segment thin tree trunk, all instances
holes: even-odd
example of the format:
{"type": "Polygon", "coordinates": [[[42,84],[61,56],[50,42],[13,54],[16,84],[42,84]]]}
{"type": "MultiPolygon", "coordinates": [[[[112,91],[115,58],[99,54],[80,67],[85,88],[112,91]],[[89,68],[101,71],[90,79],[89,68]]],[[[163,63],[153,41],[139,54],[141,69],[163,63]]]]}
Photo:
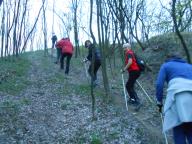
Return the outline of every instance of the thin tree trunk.
{"type": "Polygon", "coordinates": [[[184,39],[179,30],[176,17],[176,10],[175,6],[176,4],[176,0],[172,0],[172,15],[174,26],[176,33],[180,40],[186,54],[188,62],[191,63],[191,61],[190,54],[184,39]]]}
{"type": "MultiPolygon", "coordinates": [[[[47,42],[47,28],[46,15],[46,11],[45,4],[43,4],[43,27],[44,41],[44,55],[45,57],[48,53],[47,42]]],[[[42,2],[44,3],[43,0],[42,2]]]]}
{"type": "Polygon", "coordinates": [[[0,0],[0,8],[1,6],[1,5],[3,1],[4,0],[0,0]]]}
{"type": "Polygon", "coordinates": [[[107,74],[106,69],[106,60],[104,50],[104,33],[102,23],[101,24],[102,20],[102,17],[101,2],[100,0],[96,0],[97,4],[97,23],[98,31],[99,47],[100,47],[102,60],[101,61],[102,70],[103,80],[105,91],[107,99],[108,102],[109,99],[110,91],[109,86],[107,74]],[[101,18],[101,21],[100,20],[101,18]]]}
{"type": "MultiPolygon", "coordinates": [[[[92,118],[94,121],[95,117],[95,97],[93,89],[93,79],[91,79],[91,90],[92,104],[92,118]]],[[[90,0],[90,31],[93,41],[94,44],[96,44],[96,41],[94,35],[92,31],[92,19],[93,5],[93,0],[90,0]]],[[[92,64],[91,71],[93,74],[94,65],[93,60],[94,62],[95,56],[94,51],[96,50],[92,50],[92,64]]]]}
{"type": "Polygon", "coordinates": [[[77,58],[78,55],[80,55],[79,44],[78,33],[77,18],[77,12],[78,4],[77,0],[73,0],[72,2],[73,2],[74,17],[74,32],[75,46],[76,50],[75,48],[75,57],[77,58]]]}
{"type": "Polygon", "coordinates": [[[18,27],[17,27],[19,15],[20,13],[20,4],[21,0],[18,0],[18,2],[17,4],[15,0],[15,7],[17,5],[16,15],[14,20],[14,24],[13,37],[13,55],[16,55],[16,58],[18,56],[18,52],[17,39],[17,31],[18,27]]]}
{"type": "Polygon", "coordinates": [[[37,17],[33,26],[31,30],[28,34],[24,42],[21,53],[25,50],[27,42],[28,42],[28,40],[32,33],[35,28],[39,18],[41,11],[43,8],[45,1],[46,0],[43,0],[43,3],[40,9],[39,10],[37,17]]]}
{"type": "Polygon", "coordinates": [[[24,5],[24,9],[21,20],[20,29],[19,33],[17,46],[19,51],[20,51],[21,43],[22,43],[22,39],[21,38],[23,33],[22,32],[24,27],[25,30],[24,24],[26,17],[27,8],[28,0],[25,0],[24,5]]]}
{"type": "Polygon", "coordinates": [[[1,40],[1,57],[3,57],[4,48],[4,44],[5,30],[5,6],[3,3],[3,12],[2,21],[1,30],[2,28],[1,37],[2,35],[1,40]]]}

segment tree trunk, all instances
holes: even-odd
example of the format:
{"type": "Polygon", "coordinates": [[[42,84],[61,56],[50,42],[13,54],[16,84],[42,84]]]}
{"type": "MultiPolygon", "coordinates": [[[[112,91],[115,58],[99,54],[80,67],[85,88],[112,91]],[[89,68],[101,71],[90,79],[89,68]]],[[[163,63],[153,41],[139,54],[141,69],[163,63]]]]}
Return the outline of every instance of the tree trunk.
{"type": "MultiPolygon", "coordinates": [[[[94,121],[95,117],[95,97],[93,89],[93,79],[91,79],[91,90],[92,104],[92,118],[94,121]]],[[[96,42],[94,35],[92,31],[92,18],[93,4],[93,0],[90,0],[90,26],[89,24],[90,28],[90,32],[93,40],[94,45],[96,42]]],[[[94,50],[92,50],[92,63],[94,61],[95,57],[94,50]]],[[[94,65],[94,63],[93,63],[91,68],[91,72],[93,73],[94,65]]]]}
{"type": "Polygon", "coordinates": [[[102,56],[101,65],[102,69],[103,81],[106,95],[107,99],[107,101],[109,100],[110,90],[109,86],[107,73],[106,68],[106,60],[104,48],[104,42],[105,42],[104,38],[104,34],[102,22],[102,13],[101,2],[100,0],[96,0],[97,4],[97,23],[98,31],[99,45],[101,52],[101,58],[102,56]]]}
{"type": "Polygon", "coordinates": [[[1,5],[3,1],[4,0],[0,0],[0,8],[1,6],[1,5]]]}
{"type": "Polygon", "coordinates": [[[188,62],[191,63],[191,61],[190,54],[184,39],[179,30],[177,22],[176,14],[176,10],[175,6],[176,4],[176,0],[172,0],[172,15],[174,26],[176,33],[180,40],[186,54],[188,62]]]}
{"type": "Polygon", "coordinates": [[[29,32],[25,40],[23,45],[21,53],[22,52],[25,50],[28,40],[35,28],[39,18],[41,11],[43,8],[45,1],[46,0],[43,0],[43,3],[40,9],[39,10],[37,17],[32,28],[29,32]]]}
{"type": "Polygon", "coordinates": [[[47,27],[46,14],[46,10],[45,6],[44,1],[42,1],[43,5],[43,27],[44,41],[44,56],[47,56],[48,55],[48,51],[47,40],[47,27]]]}
{"type": "Polygon", "coordinates": [[[2,32],[1,30],[1,37],[2,35],[1,40],[1,57],[3,57],[4,49],[4,43],[5,29],[5,6],[3,3],[3,12],[2,21],[1,25],[2,23],[1,28],[2,32]]]}
{"type": "Polygon", "coordinates": [[[77,0],[73,0],[72,2],[73,2],[74,17],[74,32],[75,46],[76,50],[75,48],[75,57],[77,58],[78,55],[80,55],[79,44],[78,32],[77,17],[77,12],[78,4],[77,0]]]}

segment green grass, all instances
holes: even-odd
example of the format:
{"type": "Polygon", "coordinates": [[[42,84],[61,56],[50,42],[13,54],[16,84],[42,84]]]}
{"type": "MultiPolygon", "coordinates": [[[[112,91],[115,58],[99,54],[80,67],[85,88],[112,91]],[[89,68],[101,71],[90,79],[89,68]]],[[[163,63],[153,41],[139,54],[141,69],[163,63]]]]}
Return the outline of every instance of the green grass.
{"type": "Polygon", "coordinates": [[[6,60],[0,59],[0,91],[15,95],[22,91],[25,88],[29,85],[31,85],[30,84],[29,80],[28,82],[26,76],[30,66],[30,62],[29,61],[26,57],[26,55],[22,55],[21,57],[12,59],[13,60],[6,60]]]}
{"type": "Polygon", "coordinates": [[[94,134],[91,136],[91,144],[102,144],[102,141],[98,135],[94,134]]]}

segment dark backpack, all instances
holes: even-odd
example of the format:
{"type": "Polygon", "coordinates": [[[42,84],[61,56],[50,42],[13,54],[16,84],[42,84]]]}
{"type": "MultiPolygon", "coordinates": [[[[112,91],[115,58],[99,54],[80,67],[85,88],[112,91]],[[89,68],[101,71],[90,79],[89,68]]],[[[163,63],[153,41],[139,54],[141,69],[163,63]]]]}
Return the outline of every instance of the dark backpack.
{"type": "Polygon", "coordinates": [[[142,59],[134,53],[134,54],[136,61],[137,65],[138,64],[140,71],[142,71],[142,73],[145,69],[145,63],[143,59],[142,59]]]}

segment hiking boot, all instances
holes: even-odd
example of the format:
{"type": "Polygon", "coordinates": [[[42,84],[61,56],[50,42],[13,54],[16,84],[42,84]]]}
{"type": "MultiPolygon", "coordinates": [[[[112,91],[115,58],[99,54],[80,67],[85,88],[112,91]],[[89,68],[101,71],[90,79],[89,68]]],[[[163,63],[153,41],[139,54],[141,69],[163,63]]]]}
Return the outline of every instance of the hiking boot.
{"type": "Polygon", "coordinates": [[[136,100],[134,98],[130,98],[128,101],[129,104],[134,104],[132,105],[136,104],[136,100]]]}

